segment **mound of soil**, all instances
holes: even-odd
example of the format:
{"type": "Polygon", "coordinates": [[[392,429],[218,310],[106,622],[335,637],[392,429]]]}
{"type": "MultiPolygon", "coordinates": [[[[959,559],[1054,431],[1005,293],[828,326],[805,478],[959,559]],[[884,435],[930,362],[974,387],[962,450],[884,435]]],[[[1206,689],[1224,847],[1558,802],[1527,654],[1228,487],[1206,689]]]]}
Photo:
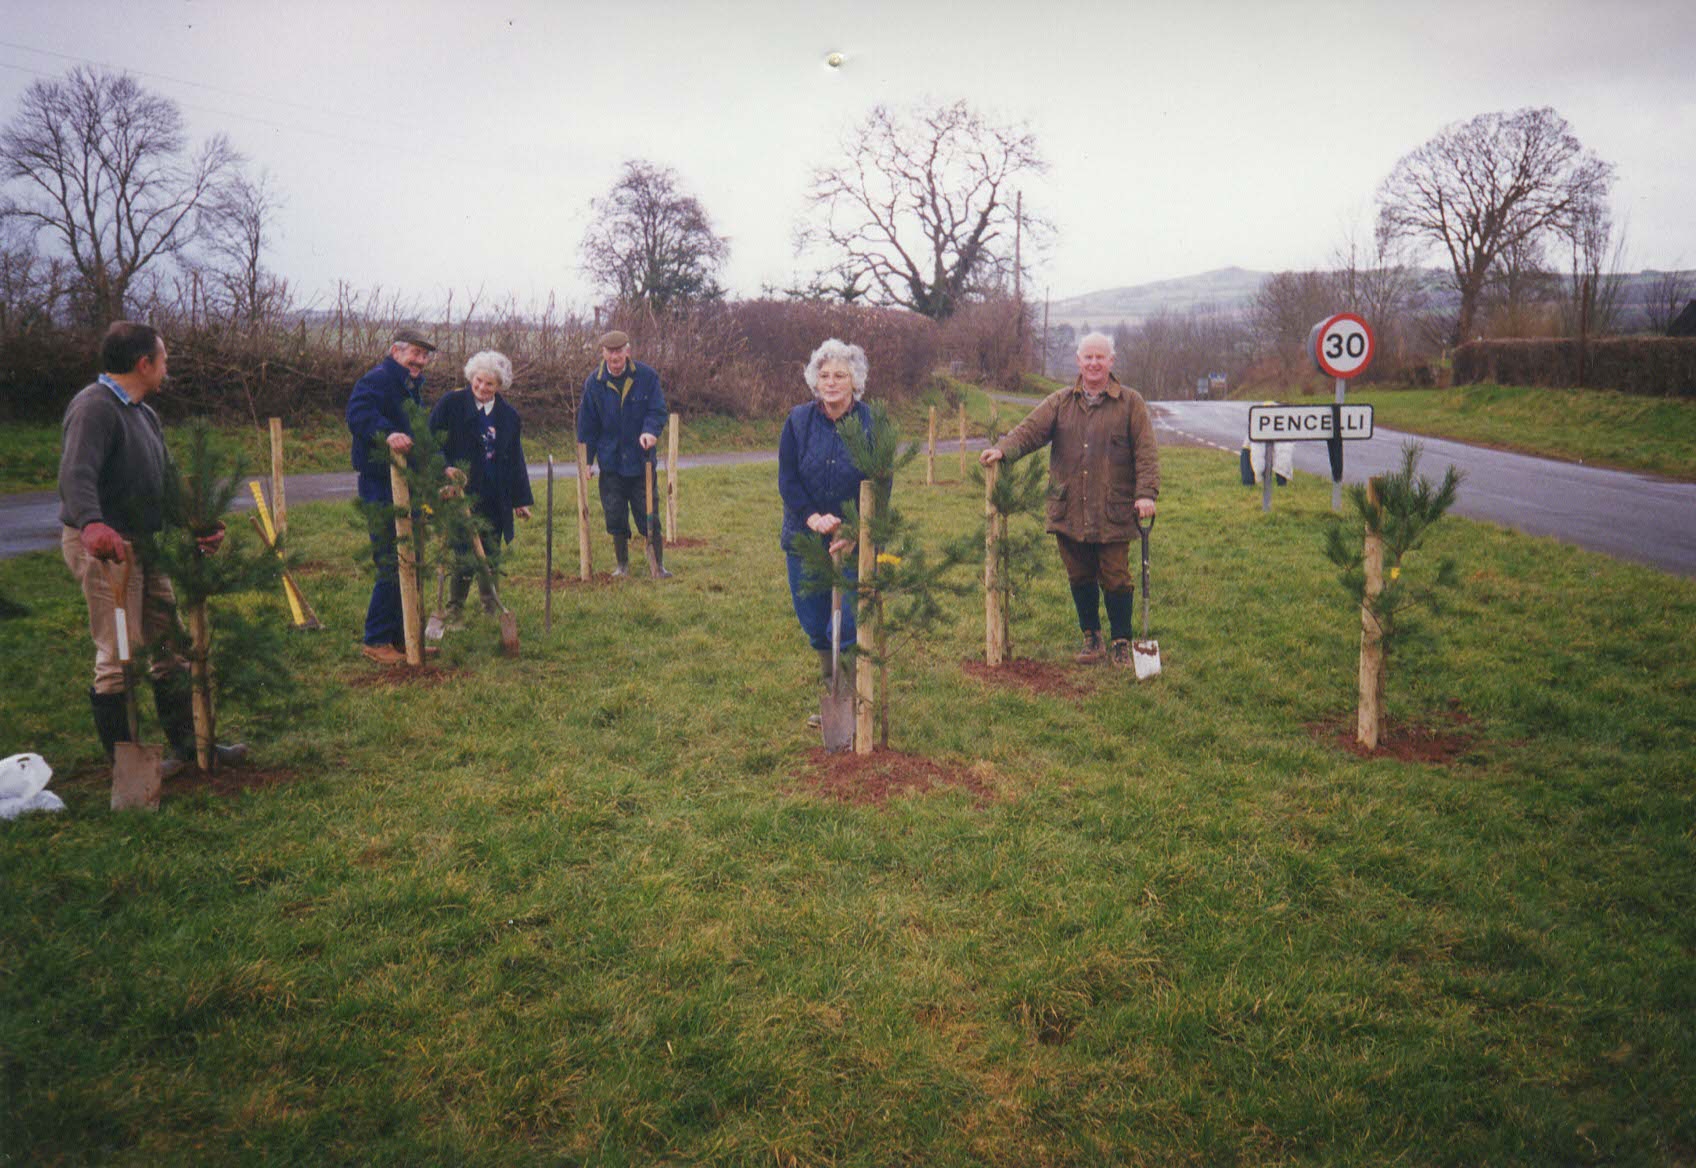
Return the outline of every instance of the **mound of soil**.
{"type": "Polygon", "coordinates": [[[1073,696],[1086,692],[1091,687],[1091,683],[1106,666],[1068,666],[1026,659],[1012,659],[992,668],[980,660],[968,659],[961,662],[962,672],[987,685],[1018,687],[1034,693],[1073,696]]]}
{"type": "Polygon", "coordinates": [[[1477,752],[1479,742],[1474,720],[1452,701],[1447,708],[1420,719],[1386,718],[1377,750],[1368,750],[1356,741],[1356,714],[1352,711],[1346,715],[1311,723],[1306,727],[1312,737],[1320,741],[1330,741],[1343,750],[1362,758],[1391,758],[1403,761],[1449,765],[1477,752]]]}
{"type": "Polygon", "coordinates": [[[893,797],[951,787],[969,792],[978,807],[986,806],[995,800],[995,791],[979,769],[943,764],[930,759],[894,751],[875,750],[867,756],[846,752],[830,754],[820,746],[807,752],[808,769],[799,777],[796,788],[845,804],[883,806],[893,797]]]}

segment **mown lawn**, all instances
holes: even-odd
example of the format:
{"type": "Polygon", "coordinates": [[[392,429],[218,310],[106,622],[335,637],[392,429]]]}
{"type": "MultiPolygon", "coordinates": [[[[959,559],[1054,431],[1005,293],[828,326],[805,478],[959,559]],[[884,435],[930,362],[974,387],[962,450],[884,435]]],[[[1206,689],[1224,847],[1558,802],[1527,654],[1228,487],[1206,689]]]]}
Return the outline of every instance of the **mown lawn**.
{"type": "Polygon", "coordinates": [[[1696,399],[1647,397],[1600,390],[1556,389],[1482,384],[1439,390],[1390,390],[1361,387],[1347,390],[1348,401],[1372,402],[1378,425],[1573,461],[1653,473],[1687,481],[1696,480],[1696,399]]]}
{"type": "MultiPolygon", "coordinates": [[[[686,472],[674,582],[572,585],[555,593],[553,634],[542,633],[539,527],[523,528],[505,594],[522,621],[523,658],[499,658],[492,619],[448,639],[440,684],[382,682],[355,650],[367,589],[351,507],[291,508],[304,588],[330,627],[288,645],[302,709],[287,718],[232,707],[225,721],[281,781],[234,797],[171,789],[157,815],[111,814],[84,701],[89,655],[82,602],[53,554],[0,563],[0,591],[33,611],[0,624],[7,748],[47,755],[69,812],[0,825],[0,1162],[411,1164],[1673,1164],[1696,1158],[1696,663],[1696,583],[1465,520],[1444,521],[1429,550],[1459,557],[1464,589],[1391,668],[1392,716],[1468,737],[1444,765],[1353,757],[1314,726],[1350,715],[1359,627],[1320,551],[1330,485],[1301,475],[1267,515],[1220,454],[1172,449],[1155,539],[1153,624],[1166,673],[1145,685],[1104,669],[1079,673],[1077,693],[1043,694],[973,681],[961,664],[982,650],[980,593],[950,601],[951,621],[895,667],[894,746],[957,769],[991,797],[949,787],[866,805],[824,799],[809,783],[813,662],[788,611],[771,466],[686,472]]],[[[1075,634],[1052,556],[1014,633],[1014,651],[1065,665],[1075,634]]],[[[936,539],[979,523],[981,493],[904,484],[899,499],[936,539]]],[[[558,567],[575,575],[572,532],[560,529],[558,567]]]]}

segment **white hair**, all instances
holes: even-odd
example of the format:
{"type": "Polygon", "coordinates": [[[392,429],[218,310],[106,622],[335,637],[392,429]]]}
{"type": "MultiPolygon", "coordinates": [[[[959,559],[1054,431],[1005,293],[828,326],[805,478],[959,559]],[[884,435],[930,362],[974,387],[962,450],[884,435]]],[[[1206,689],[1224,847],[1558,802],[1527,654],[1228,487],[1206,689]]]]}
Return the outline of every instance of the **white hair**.
{"type": "Polygon", "coordinates": [[[1085,335],[1078,340],[1076,348],[1077,355],[1081,355],[1085,346],[1092,342],[1100,342],[1106,346],[1107,354],[1110,358],[1116,355],[1116,348],[1113,339],[1110,335],[1097,331],[1085,335]]]}
{"type": "Polygon", "coordinates": [[[480,373],[492,376],[499,382],[500,389],[505,390],[510,388],[513,378],[513,369],[510,359],[498,351],[486,350],[474,354],[467,362],[464,368],[464,375],[468,385],[480,373]]]}
{"type": "Polygon", "coordinates": [[[816,398],[819,372],[825,362],[840,362],[846,364],[850,372],[856,401],[863,397],[868,373],[868,364],[866,354],[860,346],[844,342],[835,338],[829,338],[813,351],[804,373],[805,380],[816,398]]]}

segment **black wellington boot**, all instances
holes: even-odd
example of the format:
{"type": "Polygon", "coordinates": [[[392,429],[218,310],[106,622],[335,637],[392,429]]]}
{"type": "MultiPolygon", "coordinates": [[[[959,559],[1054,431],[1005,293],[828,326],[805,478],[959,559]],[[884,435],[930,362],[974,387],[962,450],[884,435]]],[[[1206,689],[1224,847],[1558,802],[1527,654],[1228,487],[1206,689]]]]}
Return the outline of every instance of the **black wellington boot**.
{"type": "MultiPolygon", "coordinates": [[[[174,757],[186,764],[196,760],[196,746],[193,719],[191,688],[186,676],[163,681],[154,680],[153,685],[158,716],[174,757]]],[[[214,745],[215,760],[219,766],[243,762],[249,751],[245,743],[227,745],[214,745]]]]}
{"type": "Polygon", "coordinates": [[[89,695],[94,722],[105,756],[109,762],[113,760],[115,743],[130,741],[124,694],[101,694],[90,688],[89,695]]]}

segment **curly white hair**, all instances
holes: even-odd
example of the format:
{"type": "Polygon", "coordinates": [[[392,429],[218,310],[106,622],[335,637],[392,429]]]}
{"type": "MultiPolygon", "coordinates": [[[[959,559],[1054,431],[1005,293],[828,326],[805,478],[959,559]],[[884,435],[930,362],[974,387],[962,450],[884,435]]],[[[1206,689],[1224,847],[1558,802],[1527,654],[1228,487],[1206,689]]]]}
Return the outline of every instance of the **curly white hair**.
{"type": "Polygon", "coordinates": [[[480,373],[492,376],[499,382],[500,389],[504,391],[510,388],[513,378],[513,368],[510,359],[499,351],[485,350],[474,354],[467,362],[463,370],[467,385],[480,373]]]}
{"type": "Polygon", "coordinates": [[[844,342],[835,338],[829,338],[813,351],[806,367],[804,375],[809,388],[816,398],[819,372],[825,362],[832,361],[845,363],[849,369],[854,389],[854,397],[857,401],[863,397],[868,373],[868,364],[866,354],[860,346],[844,342]]]}

